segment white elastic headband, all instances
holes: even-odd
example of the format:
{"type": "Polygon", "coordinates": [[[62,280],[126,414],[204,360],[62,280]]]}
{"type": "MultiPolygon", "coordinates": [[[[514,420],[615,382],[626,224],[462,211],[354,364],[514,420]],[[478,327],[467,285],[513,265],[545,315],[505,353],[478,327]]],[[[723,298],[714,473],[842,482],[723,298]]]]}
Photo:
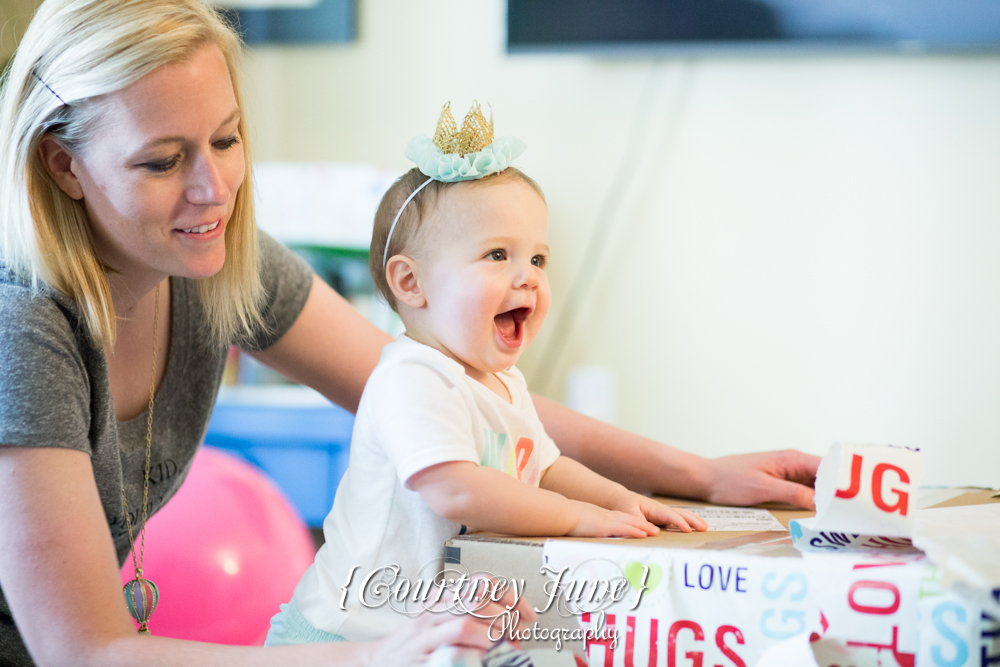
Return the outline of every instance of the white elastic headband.
{"type": "Polygon", "coordinates": [[[383,260],[383,270],[386,266],[391,238],[397,223],[403,211],[411,200],[427,185],[434,179],[432,178],[428,178],[409,195],[403,203],[396,215],[390,228],[385,245],[383,260]]]}

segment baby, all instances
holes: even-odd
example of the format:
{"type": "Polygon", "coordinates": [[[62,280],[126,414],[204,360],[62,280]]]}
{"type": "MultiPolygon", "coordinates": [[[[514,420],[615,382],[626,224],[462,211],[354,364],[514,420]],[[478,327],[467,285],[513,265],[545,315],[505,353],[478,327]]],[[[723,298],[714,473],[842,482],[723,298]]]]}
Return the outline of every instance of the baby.
{"type": "Polygon", "coordinates": [[[386,192],[376,215],[370,259],[374,283],[405,324],[405,333],[386,347],[362,394],[353,433],[349,464],[324,527],[326,542],[298,585],[291,601],[273,621],[268,644],[345,639],[357,641],[384,637],[403,617],[391,604],[361,603],[358,593],[367,574],[393,564],[399,567],[397,579],[429,582],[440,569],[445,541],[470,529],[530,536],[644,537],[658,533],[658,525],[674,525],[683,531],[708,528],[700,517],[636,494],[562,455],[541,424],[516,361],[541,328],[551,301],[545,268],[548,259],[546,203],[537,183],[508,163],[525,148],[517,139],[492,137],[492,128],[475,105],[458,133],[446,105],[433,142],[425,136],[411,141],[406,155],[418,163],[386,192]]]}

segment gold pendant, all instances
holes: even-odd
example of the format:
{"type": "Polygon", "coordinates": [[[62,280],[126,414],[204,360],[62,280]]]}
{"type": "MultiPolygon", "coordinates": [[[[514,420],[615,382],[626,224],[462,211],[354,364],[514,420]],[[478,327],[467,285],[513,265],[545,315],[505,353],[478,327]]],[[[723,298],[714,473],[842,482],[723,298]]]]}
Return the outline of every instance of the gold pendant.
{"type": "Polygon", "coordinates": [[[150,634],[147,624],[158,602],[159,593],[157,587],[153,582],[140,577],[125,584],[124,589],[128,611],[139,625],[139,634],[150,634]]]}

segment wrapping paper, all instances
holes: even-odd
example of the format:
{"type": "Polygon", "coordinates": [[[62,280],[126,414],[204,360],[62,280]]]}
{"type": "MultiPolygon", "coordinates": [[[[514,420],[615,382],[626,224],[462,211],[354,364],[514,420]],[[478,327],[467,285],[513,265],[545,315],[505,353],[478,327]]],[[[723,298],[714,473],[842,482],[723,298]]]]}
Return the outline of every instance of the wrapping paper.
{"type": "Polygon", "coordinates": [[[1000,504],[924,509],[918,513],[914,544],[926,553],[943,571],[945,584],[960,583],[974,588],[987,589],[1000,588],[1000,504]]]}
{"type": "Polygon", "coordinates": [[[943,587],[940,570],[924,555],[869,556],[857,553],[810,553],[801,558],[753,556],[727,551],[651,549],[601,544],[581,548],[579,542],[551,541],[544,546],[547,572],[561,612],[576,615],[581,625],[600,636],[587,642],[588,665],[598,667],[696,666],[809,665],[795,662],[773,662],[775,653],[788,661],[789,647],[818,652],[814,659],[820,667],[872,664],[893,666],[974,667],[1000,666],[1000,617],[991,591],[943,587]],[[616,580],[625,582],[625,595],[616,600],[599,592],[613,589],[616,580]]]}
{"type": "Polygon", "coordinates": [[[544,557],[550,582],[559,593],[560,612],[576,615],[583,626],[601,635],[602,626],[614,630],[615,641],[604,638],[587,641],[589,665],[644,667],[648,665],[753,665],[768,645],[802,634],[821,631],[821,617],[810,590],[808,564],[804,559],[752,557],[726,551],[651,549],[593,543],[582,549],[579,542],[551,541],[545,544],[544,557]],[[626,593],[619,599],[590,595],[595,585],[600,593],[606,580],[610,587],[624,578],[626,593]]]}
{"type": "Polygon", "coordinates": [[[543,568],[550,580],[544,602],[575,618],[595,635],[586,641],[588,665],[598,667],[750,667],[866,667],[1000,667],[1000,504],[917,511],[915,497],[922,474],[921,454],[906,449],[868,445],[835,445],[822,463],[817,484],[817,517],[791,523],[792,538],[802,557],[771,557],[730,550],[644,548],[634,543],[619,545],[559,540],[545,543],[543,568]]]}

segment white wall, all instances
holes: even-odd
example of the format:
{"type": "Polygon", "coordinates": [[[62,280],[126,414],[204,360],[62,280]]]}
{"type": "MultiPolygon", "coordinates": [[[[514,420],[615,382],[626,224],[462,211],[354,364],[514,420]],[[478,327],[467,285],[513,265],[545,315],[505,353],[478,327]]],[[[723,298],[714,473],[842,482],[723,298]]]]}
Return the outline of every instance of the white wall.
{"type": "Polygon", "coordinates": [[[573,55],[509,57],[503,53],[503,0],[362,0],[359,41],[351,45],[316,48],[261,48],[250,58],[249,71],[259,159],[355,161],[406,169],[402,152],[411,135],[433,132],[439,108],[450,99],[459,120],[473,98],[492,103],[499,135],[515,134],[530,146],[518,163],[546,189],[550,207],[554,308],[545,329],[519,365],[536,388],[546,384],[536,371],[584,251],[587,239],[624,156],[636,163],[598,266],[591,294],[546,392],[559,399],[566,368],[581,363],[608,364],[618,372],[620,425],[706,456],[788,446],[822,454],[832,441],[888,442],[923,449],[928,457],[925,483],[999,485],[1000,469],[1000,56],[890,56],[673,59],[613,59],[573,55]],[[642,130],[637,144],[626,150],[626,138],[633,124],[642,130]]]}

